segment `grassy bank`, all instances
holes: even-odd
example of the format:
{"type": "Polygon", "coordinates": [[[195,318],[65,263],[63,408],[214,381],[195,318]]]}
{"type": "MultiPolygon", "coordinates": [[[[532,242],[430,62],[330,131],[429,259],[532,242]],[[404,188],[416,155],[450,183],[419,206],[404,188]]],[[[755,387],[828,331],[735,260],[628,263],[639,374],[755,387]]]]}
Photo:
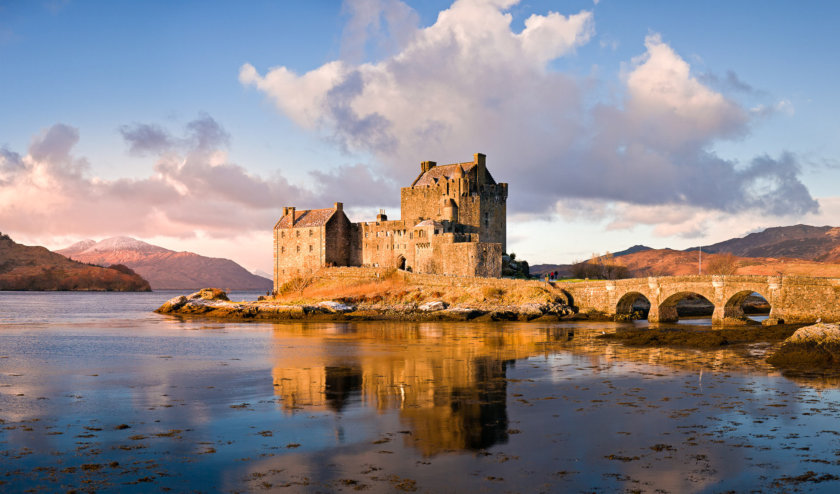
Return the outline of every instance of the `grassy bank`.
{"type": "Polygon", "coordinates": [[[335,301],[358,306],[418,306],[428,302],[440,301],[450,306],[466,307],[482,310],[497,310],[501,307],[513,307],[531,304],[565,304],[566,300],[560,292],[524,283],[520,284],[500,283],[496,286],[485,283],[462,286],[429,286],[413,282],[396,270],[391,270],[374,280],[337,280],[327,277],[312,276],[295,278],[282,285],[270,302],[291,305],[312,305],[325,301],[335,301]]]}

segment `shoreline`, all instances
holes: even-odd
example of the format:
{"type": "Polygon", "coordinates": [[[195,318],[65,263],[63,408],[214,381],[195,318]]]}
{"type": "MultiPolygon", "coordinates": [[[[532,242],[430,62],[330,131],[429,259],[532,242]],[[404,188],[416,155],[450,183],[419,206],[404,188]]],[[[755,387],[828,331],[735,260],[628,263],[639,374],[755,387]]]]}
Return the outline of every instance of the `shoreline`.
{"type": "Polygon", "coordinates": [[[349,304],[333,301],[323,301],[311,304],[282,304],[272,300],[260,300],[252,302],[233,302],[228,299],[226,293],[217,289],[204,289],[189,295],[174,297],[156,309],[155,313],[179,316],[194,316],[218,319],[274,321],[310,320],[315,321],[452,321],[459,322],[472,321],[477,322],[496,321],[551,322],[583,320],[598,320],[590,314],[578,314],[570,307],[561,303],[528,303],[516,305],[464,305],[454,306],[442,301],[432,301],[421,304],[411,303],[396,304],[376,303],[349,304]]]}

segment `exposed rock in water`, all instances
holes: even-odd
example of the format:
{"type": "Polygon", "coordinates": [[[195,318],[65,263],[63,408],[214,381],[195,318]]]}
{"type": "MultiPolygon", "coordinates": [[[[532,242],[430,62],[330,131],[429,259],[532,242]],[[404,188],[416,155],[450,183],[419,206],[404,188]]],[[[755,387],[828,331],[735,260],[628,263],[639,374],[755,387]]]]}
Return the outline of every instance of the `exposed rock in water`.
{"type": "Polygon", "coordinates": [[[780,348],[768,358],[767,362],[779,368],[807,370],[809,369],[840,368],[840,325],[836,324],[817,323],[817,324],[800,328],[792,336],[785,340],[780,348]]]}

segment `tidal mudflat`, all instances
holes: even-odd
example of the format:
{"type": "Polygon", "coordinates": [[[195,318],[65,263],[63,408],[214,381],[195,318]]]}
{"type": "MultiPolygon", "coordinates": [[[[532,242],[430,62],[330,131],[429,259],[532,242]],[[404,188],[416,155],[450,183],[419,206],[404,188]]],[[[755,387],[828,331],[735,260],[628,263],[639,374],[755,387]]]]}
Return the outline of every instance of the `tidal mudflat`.
{"type": "Polygon", "coordinates": [[[596,337],[630,323],[415,323],[395,322],[223,323],[151,314],[170,294],[0,294],[0,490],[148,491],[153,490],[330,492],[334,491],[501,492],[602,492],[837,491],[840,487],[840,379],[830,376],[784,376],[762,360],[774,344],[747,344],[712,350],[631,347],[596,337]]]}

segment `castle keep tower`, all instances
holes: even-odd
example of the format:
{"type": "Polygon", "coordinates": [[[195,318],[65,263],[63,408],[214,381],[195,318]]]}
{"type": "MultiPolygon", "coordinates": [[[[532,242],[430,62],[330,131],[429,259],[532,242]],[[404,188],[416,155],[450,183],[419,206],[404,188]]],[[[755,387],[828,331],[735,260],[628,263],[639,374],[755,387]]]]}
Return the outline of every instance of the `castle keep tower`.
{"type": "Polygon", "coordinates": [[[334,208],[298,211],[293,207],[286,207],[274,230],[275,291],[288,279],[328,266],[394,267],[415,272],[461,276],[499,277],[501,273],[501,256],[506,246],[506,205],[508,183],[497,183],[486,167],[486,155],[475,153],[472,161],[439,166],[433,161],[422,161],[420,173],[411,185],[401,189],[401,220],[389,220],[384,211],[380,211],[375,221],[350,223],[343,211],[343,203],[335,203],[334,208]]]}
{"type": "Polygon", "coordinates": [[[506,202],[508,191],[508,183],[497,183],[486,168],[486,155],[477,152],[472,162],[458,163],[440,166],[431,161],[421,162],[421,172],[410,187],[401,188],[401,217],[410,223],[416,224],[425,220],[442,221],[450,222],[455,233],[476,234],[478,242],[501,243],[503,253],[506,248],[506,202]]]}

